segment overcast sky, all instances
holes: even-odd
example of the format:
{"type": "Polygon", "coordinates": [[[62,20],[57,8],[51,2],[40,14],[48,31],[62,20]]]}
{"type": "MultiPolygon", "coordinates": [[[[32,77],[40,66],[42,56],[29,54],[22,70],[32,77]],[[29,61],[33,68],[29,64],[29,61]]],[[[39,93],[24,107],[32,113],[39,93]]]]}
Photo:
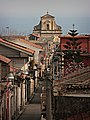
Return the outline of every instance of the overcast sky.
{"type": "Polygon", "coordinates": [[[40,19],[40,17],[48,12],[55,17],[56,23],[62,27],[62,30],[63,34],[67,34],[67,33],[71,28],[72,30],[72,24],[75,24],[75,28],[77,29],[80,34],[90,34],[90,0],[0,0],[0,30],[1,32],[3,27],[4,28],[8,26],[10,30],[13,30],[18,32],[31,33],[33,29],[33,27],[39,23],[40,19]]]}

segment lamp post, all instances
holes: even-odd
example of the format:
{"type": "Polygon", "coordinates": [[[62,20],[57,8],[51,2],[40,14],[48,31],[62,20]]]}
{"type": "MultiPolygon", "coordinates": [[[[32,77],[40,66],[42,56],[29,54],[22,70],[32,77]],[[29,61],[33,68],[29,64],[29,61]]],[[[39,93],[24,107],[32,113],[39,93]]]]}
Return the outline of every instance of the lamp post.
{"type": "Polygon", "coordinates": [[[37,66],[35,64],[33,67],[33,73],[34,85],[34,92],[35,92],[37,81],[37,66]]]}
{"type": "Polygon", "coordinates": [[[25,97],[27,103],[29,101],[30,89],[30,77],[28,73],[28,71],[26,71],[25,74],[26,75],[25,78],[25,97]]]}
{"type": "Polygon", "coordinates": [[[10,104],[10,100],[9,102],[10,96],[10,87],[11,81],[14,86],[14,77],[12,73],[9,74],[8,74],[6,86],[6,120],[10,120],[10,113],[9,109],[10,111],[10,105],[9,107],[10,104]]]}
{"type": "Polygon", "coordinates": [[[24,75],[25,73],[25,99],[27,103],[27,81],[28,71],[25,71],[24,75]]]}

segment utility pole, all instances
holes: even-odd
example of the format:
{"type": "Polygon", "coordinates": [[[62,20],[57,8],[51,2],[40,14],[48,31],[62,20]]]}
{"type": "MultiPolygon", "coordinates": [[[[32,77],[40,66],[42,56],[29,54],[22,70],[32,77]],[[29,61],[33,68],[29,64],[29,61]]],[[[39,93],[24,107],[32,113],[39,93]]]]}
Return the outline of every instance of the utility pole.
{"type": "Polygon", "coordinates": [[[7,36],[9,36],[9,27],[6,27],[7,31],[7,36]]]}

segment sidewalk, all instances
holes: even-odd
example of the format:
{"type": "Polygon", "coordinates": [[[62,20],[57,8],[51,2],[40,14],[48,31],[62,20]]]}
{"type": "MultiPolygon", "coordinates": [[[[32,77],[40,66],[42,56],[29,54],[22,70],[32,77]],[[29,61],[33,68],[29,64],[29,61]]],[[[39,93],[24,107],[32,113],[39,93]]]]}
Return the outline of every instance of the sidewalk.
{"type": "Polygon", "coordinates": [[[34,120],[40,120],[41,118],[41,107],[40,96],[41,90],[41,86],[38,86],[35,93],[33,94],[32,99],[31,98],[29,104],[25,105],[25,109],[22,113],[20,117],[19,116],[18,120],[31,120],[29,119],[34,120]]]}

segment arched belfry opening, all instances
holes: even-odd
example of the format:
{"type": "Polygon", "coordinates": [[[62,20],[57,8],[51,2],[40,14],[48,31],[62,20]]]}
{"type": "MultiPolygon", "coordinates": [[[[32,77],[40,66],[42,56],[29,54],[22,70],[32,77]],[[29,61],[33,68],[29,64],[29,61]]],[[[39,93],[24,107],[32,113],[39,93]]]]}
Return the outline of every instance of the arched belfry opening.
{"type": "Polygon", "coordinates": [[[47,24],[47,30],[49,30],[49,24],[47,24]]]}

